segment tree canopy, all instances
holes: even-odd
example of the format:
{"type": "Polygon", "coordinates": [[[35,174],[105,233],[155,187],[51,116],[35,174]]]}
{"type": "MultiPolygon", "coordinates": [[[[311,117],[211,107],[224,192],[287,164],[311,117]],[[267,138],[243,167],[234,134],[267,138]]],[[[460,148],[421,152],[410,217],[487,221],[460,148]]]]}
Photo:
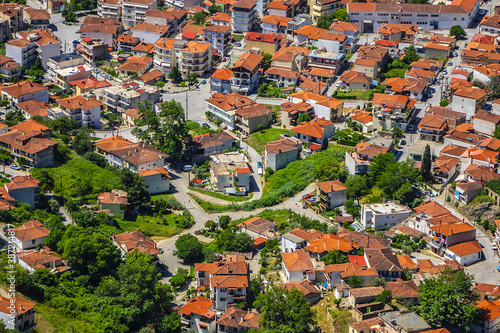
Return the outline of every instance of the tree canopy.
{"type": "Polygon", "coordinates": [[[177,159],[181,157],[183,146],[183,142],[189,140],[190,137],[186,123],[184,111],[180,103],[173,100],[166,102],[161,103],[159,112],[157,114],[154,110],[150,102],[141,101],[138,106],[139,114],[139,118],[135,120],[136,127],[131,131],[135,136],[141,140],[168,154],[173,159],[177,159]],[[147,126],[144,128],[140,127],[147,126]]]}
{"type": "Polygon", "coordinates": [[[450,35],[458,39],[461,37],[465,36],[465,30],[461,27],[463,26],[457,25],[455,25],[450,28],[450,35]]]}
{"type": "Polygon", "coordinates": [[[346,8],[340,8],[342,9],[337,9],[334,11],[324,15],[321,15],[317,20],[317,27],[324,29],[329,29],[330,25],[334,22],[334,20],[349,22],[349,17],[346,8]]]}
{"type": "Polygon", "coordinates": [[[453,271],[447,267],[439,276],[426,279],[419,286],[419,299],[423,318],[431,325],[435,327],[453,327],[465,330],[468,330],[473,322],[479,315],[480,309],[475,306],[480,298],[477,290],[473,289],[474,275],[468,275],[462,270],[453,271]]]}
{"type": "Polygon", "coordinates": [[[176,250],[174,253],[175,255],[186,262],[191,263],[199,261],[200,263],[204,257],[203,250],[203,246],[201,242],[194,236],[190,234],[183,234],[175,241],[176,250]]]}
{"type": "Polygon", "coordinates": [[[80,128],[75,136],[72,144],[73,148],[79,155],[83,155],[88,152],[92,152],[94,149],[94,140],[95,142],[94,134],[94,130],[90,128],[84,127],[80,128]]]}
{"type": "Polygon", "coordinates": [[[433,176],[431,171],[432,163],[431,159],[432,157],[430,151],[430,146],[427,144],[425,148],[424,153],[422,157],[420,173],[423,181],[431,181],[433,176]]]}

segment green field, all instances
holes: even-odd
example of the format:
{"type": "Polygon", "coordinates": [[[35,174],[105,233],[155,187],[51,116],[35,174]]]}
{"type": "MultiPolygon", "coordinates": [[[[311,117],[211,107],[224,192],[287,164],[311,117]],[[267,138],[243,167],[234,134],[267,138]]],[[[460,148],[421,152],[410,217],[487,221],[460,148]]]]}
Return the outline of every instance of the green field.
{"type": "Polygon", "coordinates": [[[147,237],[165,237],[165,238],[173,236],[181,232],[183,229],[179,227],[175,224],[176,219],[183,218],[183,216],[174,214],[167,214],[169,215],[157,216],[138,216],[136,221],[117,220],[120,226],[124,231],[140,231],[144,233],[147,237]]]}
{"type": "Polygon", "coordinates": [[[37,325],[36,330],[37,332],[52,333],[60,333],[73,332],[90,333],[95,332],[95,330],[90,323],[88,323],[80,319],[72,318],[67,317],[62,315],[56,310],[44,304],[37,304],[35,307],[36,315],[36,319],[37,325]]]}
{"type": "MultiPolygon", "coordinates": [[[[252,133],[248,139],[244,140],[247,144],[253,148],[259,153],[263,152],[266,144],[272,141],[280,140],[280,134],[284,134],[288,131],[283,129],[277,128],[269,128],[271,129],[266,129],[261,132],[256,132],[252,133]]],[[[289,131],[287,132],[294,133],[289,131]]]]}
{"type": "Polygon", "coordinates": [[[221,193],[209,191],[194,187],[189,187],[190,190],[198,192],[212,197],[224,200],[230,202],[239,202],[246,201],[250,200],[253,196],[253,192],[252,194],[251,192],[249,196],[241,196],[243,197],[237,196],[232,196],[221,193]]]}

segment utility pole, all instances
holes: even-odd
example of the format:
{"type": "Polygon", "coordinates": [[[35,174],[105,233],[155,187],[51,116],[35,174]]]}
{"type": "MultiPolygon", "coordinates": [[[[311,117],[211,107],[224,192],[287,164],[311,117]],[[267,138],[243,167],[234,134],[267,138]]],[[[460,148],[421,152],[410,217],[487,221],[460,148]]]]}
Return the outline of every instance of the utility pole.
{"type": "Polygon", "coordinates": [[[187,75],[188,83],[188,91],[187,91],[186,92],[186,113],[185,111],[186,118],[186,122],[188,119],[188,93],[189,92],[191,83],[190,82],[190,70],[188,67],[188,77],[187,75]]]}

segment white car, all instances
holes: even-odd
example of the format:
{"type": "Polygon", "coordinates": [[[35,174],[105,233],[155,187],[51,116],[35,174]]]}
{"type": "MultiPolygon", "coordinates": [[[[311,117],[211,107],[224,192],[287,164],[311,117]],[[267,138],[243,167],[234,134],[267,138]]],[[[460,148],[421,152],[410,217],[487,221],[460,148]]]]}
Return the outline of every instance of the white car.
{"type": "Polygon", "coordinates": [[[262,175],[263,173],[263,168],[259,167],[258,170],[258,175],[262,175]]]}
{"type": "Polygon", "coordinates": [[[493,242],[492,241],[491,246],[493,250],[497,250],[498,248],[495,242],[493,242]]]}
{"type": "Polygon", "coordinates": [[[187,172],[191,171],[193,170],[193,166],[191,165],[184,165],[183,168],[184,171],[187,172]]]}

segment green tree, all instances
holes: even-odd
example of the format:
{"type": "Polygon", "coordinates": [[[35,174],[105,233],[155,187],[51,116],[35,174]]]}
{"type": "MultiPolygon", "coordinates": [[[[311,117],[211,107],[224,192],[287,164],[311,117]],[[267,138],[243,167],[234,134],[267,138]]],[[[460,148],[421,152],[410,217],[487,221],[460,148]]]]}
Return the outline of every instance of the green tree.
{"type": "Polygon", "coordinates": [[[355,276],[357,275],[353,275],[346,281],[348,285],[354,288],[359,287],[363,281],[363,279],[359,277],[355,276]]]}
{"type": "Polygon", "coordinates": [[[197,25],[204,25],[205,23],[205,18],[208,16],[203,12],[198,12],[193,15],[193,19],[194,19],[197,25]]]}
{"type": "Polygon", "coordinates": [[[196,75],[197,74],[191,73],[187,74],[186,73],[185,81],[189,83],[191,85],[195,84],[196,83],[198,79],[196,75]]]}
{"type": "Polygon", "coordinates": [[[448,106],[449,102],[446,100],[441,100],[439,104],[441,107],[445,107],[448,106]]]}
{"type": "Polygon", "coordinates": [[[384,290],[377,296],[376,301],[378,302],[382,302],[386,304],[390,304],[392,303],[392,299],[393,297],[391,291],[387,290],[384,290]]]}
{"type": "Polygon", "coordinates": [[[327,265],[334,264],[348,263],[348,257],[337,250],[331,250],[320,259],[327,265]]]}
{"type": "Polygon", "coordinates": [[[72,144],[73,148],[79,155],[83,155],[88,152],[92,152],[95,148],[94,143],[95,139],[94,134],[94,130],[90,128],[84,127],[80,128],[75,136],[72,144]]]}
{"type": "Polygon", "coordinates": [[[105,157],[100,154],[90,151],[88,152],[86,152],[83,156],[84,159],[102,168],[104,168],[107,166],[107,162],[105,158],[105,157]]]}
{"type": "Polygon", "coordinates": [[[409,255],[414,252],[413,251],[412,247],[408,245],[404,245],[403,244],[402,249],[403,254],[408,255],[409,255]]]}
{"type": "Polygon", "coordinates": [[[264,178],[266,182],[270,180],[271,176],[276,172],[270,167],[268,167],[265,169],[264,178]]]}
{"type": "Polygon", "coordinates": [[[177,239],[175,243],[176,249],[174,253],[176,256],[188,263],[198,262],[202,261],[204,256],[203,253],[203,246],[201,242],[194,236],[190,234],[183,234],[177,239]]]}
{"type": "Polygon", "coordinates": [[[45,71],[42,65],[41,59],[37,57],[35,61],[28,71],[27,70],[27,75],[33,78],[33,81],[36,82],[41,83],[43,77],[45,73],[45,71]]]}
{"type": "Polygon", "coordinates": [[[159,112],[157,114],[153,109],[151,103],[142,101],[138,104],[139,114],[139,118],[135,120],[136,127],[131,131],[135,136],[140,139],[169,155],[174,160],[181,157],[184,145],[184,141],[189,141],[190,137],[186,123],[184,111],[180,103],[174,100],[161,103],[159,112]],[[142,128],[138,126],[146,126],[146,128],[142,128]]]}
{"type": "Polygon", "coordinates": [[[230,216],[224,215],[219,218],[219,225],[222,230],[224,230],[228,227],[231,220],[230,216]]]}
{"type": "Polygon", "coordinates": [[[217,224],[216,222],[212,220],[207,220],[209,221],[206,221],[204,225],[205,229],[210,230],[208,231],[213,231],[217,228],[217,224]]]}
{"type": "Polygon", "coordinates": [[[164,316],[164,317],[157,327],[157,333],[180,333],[181,331],[181,321],[180,316],[177,312],[172,312],[171,314],[164,316]]]}
{"type": "Polygon", "coordinates": [[[493,133],[493,137],[499,139],[500,139],[500,126],[498,126],[493,133]]]}
{"type": "Polygon", "coordinates": [[[208,9],[210,13],[210,15],[213,15],[218,12],[221,12],[222,10],[220,6],[221,5],[216,4],[212,4],[214,5],[211,5],[208,9]]]}
{"type": "Polygon", "coordinates": [[[370,166],[370,170],[369,174],[371,178],[375,181],[376,181],[381,174],[390,166],[395,164],[396,163],[394,154],[390,153],[384,153],[382,154],[378,154],[373,160],[370,166]]]}
{"type": "Polygon", "coordinates": [[[180,83],[182,80],[182,74],[179,69],[177,65],[175,67],[174,66],[170,72],[169,71],[168,78],[171,80],[175,83],[180,83]]]}
{"type": "Polygon", "coordinates": [[[271,54],[266,52],[262,52],[261,55],[263,56],[263,60],[261,62],[261,68],[262,66],[264,73],[271,65],[271,60],[272,56],[271,54]]]}
{"type": "Polygon", "coordinates": [[[371,282],[371,286],[380,286],[385,287],[386,285],[386,281],[384,277],[375,277],[377,278],[373,278],[371,282]]]}
{"type": "Polygon", "coordinates": [[[402,60],[405,64],[410,65],[412,62],[419,61],[417,60],[421,58],[419,57],[413,45],[411,43],[407,50],[405,55],[402,60]]]}
{"type": "Polygon", "coordinates": [[[272,286],[263,294],[259,295],[258,302],[261,314],[259,320],[260,323],[266,332],[279,333],[279,332],[294,333],[307,333],[315,331],[315,323],[314,321],[315,313],[301,291],[293,287],[290,291],[276,286],[272,286]]]}
{"type": "Polygon", "coordinates": [[[455,25],[450,28],[450,36],[452,36],[458,39],[464,36],[465,36],[465,30],[461,27],[463,26],[457,25],[455,25]]]}
{"type": "Polygon", "coordinates": [[[298,118],[297,123],[299,124],[303,122],[308,122],[312,119],[311,118],[307,113],[302,113],[298,118]]]}
{"type": "Polygon", "coordinates": [[[499,98],[500,98],[500,78],[497,76],[492,76],[488,82],[486,89],[488,92],[487,96],[488,100],[495,100],[499,98]]]}
{"type": "Polygon", "coordinates": [[[144,178],[133,172],[125,168],[120,171],[120,178],[122,185],[122,189],[128,193],[128,203],[134,206],[147,205],[150,201],[150,195],[145,184],[144,178]]]}
{"type": "Polygon", "coordinates": [[[468,331],[469,327],[479,315],[480,309],[475,306],[480,298],[479,293],[473,287],[474,276],[466,274],[463,269],[454,271],[448,268],[438,276],[425,279],[419,286],[419,297],[421,312],[424,320],[434,327],[453,327],[468,331]]]}
{"type": "Polygon", "coordinates": [[[354,199],[356,200],[365,195],[368,190],[367,177],[365,176],[354,174],[356,175],[351,175],[345,180],[344,186],[348,189],[344,192],[349,199],[354,199]]]}
{"type": "Polygon", "coordinates": [[[251,252],[253,245],[253,239],[246,233],[237,233],[230,238],[229,241],[226,246],[226,251],[247,252],[251,252]]]}
{"type": "Polygon", "coordinates": [[[433,176],[431,171],[432,163],[431,159],[430,146],[427,144],[425,148],[424,153],[422,157],[420,173],[424,181],[431,181],[433,176]]]}
{"type": "Polygon", "coordinates": [[[317,23],[317,27],[324,29],[328,29],[335,19],[339,21],[344,21],[349,22],[349,19],[346,7],[341,9],[338,9],[334,11],[324,15],[322,15],[318,18],[317,23]]]}

